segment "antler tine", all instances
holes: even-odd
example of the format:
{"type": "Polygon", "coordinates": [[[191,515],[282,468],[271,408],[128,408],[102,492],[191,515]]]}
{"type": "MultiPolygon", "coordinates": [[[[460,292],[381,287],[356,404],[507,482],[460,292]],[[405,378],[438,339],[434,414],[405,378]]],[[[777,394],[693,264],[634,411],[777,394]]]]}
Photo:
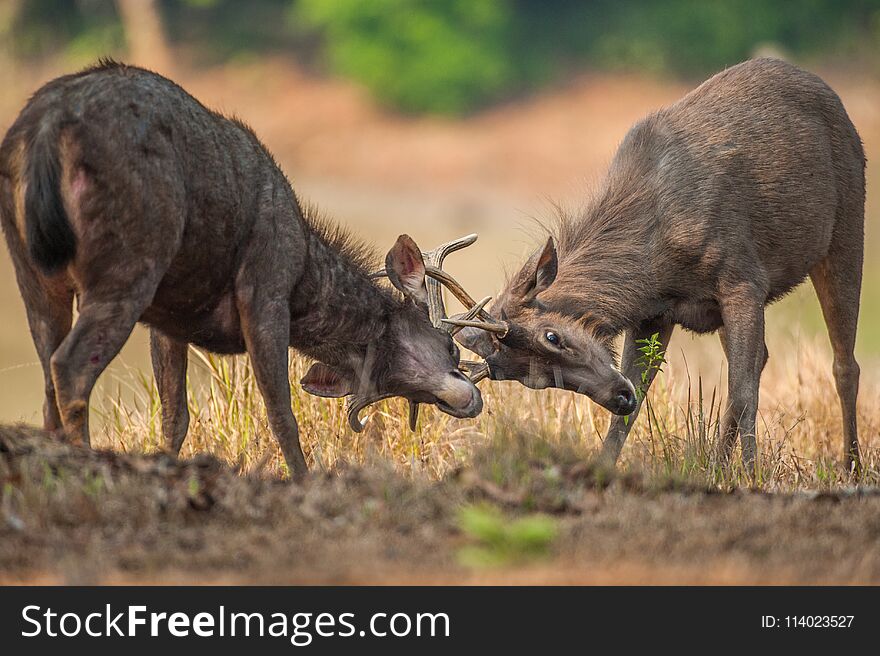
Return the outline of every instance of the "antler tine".
{"type": "MultiPolygon", "coordinates": [[[[446,272],[434,267],[426,267],[426,272],[427,276],[443,283],[458,299],[465,307],[471,308],[477,304],[473,299],[453,277],[446,272]]],[[[483,309],[478,310],[477,317],[482,321],[502,328],[505,335],[507,331],[507,324],[496,319],[483,309]]],[[[448,323],[446,320],[441,322],[448,323]]]]}
{"type": "MultiPolygon", "coordinates": [[[[421,253],[427,269],[433,268],[437,270],[442,270],[442,266],[446,256],[453,252],[460,250],[474,243],[478,239],[478,234],[471,234],[461,238],[444,243],[430,251],[421,253]]],[[[429,316],[432,323],[436,328],[443,328],[442,320],[446,317],[445,305],[443,301],[442,287],[436,279],[429,277],[426,281],[426,286],[428,297],[429,316]]]]}
{"type": "Polygon", "coordinates": [[[504,322],[493,321],[493,322],[478,320],[448,319],[442,319],[443,323],[461,328],[466,327],[472,327],[477,328],[498,334],[502,339],[508,332],[508,325],[504,322]]]}
{"type": "Polygon", "coordinates": [[[478,316],[483,310],[485,306],[492,298],[491,296],[486,296],[468,310],[466,314],[468,318],[472,318],[478,316]]]}
{"type": "Polygon", "coordinates": [[[487,363],[483,361],[461,361],[459,367],[468,377],[472,383],[476,384],[482,380],[490,376],[489,367],[487,363]]]}
{"type": "MultiPolygon", "coordinates": [[[[459,315],[457,318],[465,320],[472,320],[477,317],[491,298],[491,296],[487,296],[472,307],[463,315],[459,315]]],[[[447,319],[444,319],[443,322],[450,333],[453,336],[459,332],[463,326],[459,326],[451,322],[447,319]]]]}
{"type": "MultiPolygon", "coordinates": [[[[430,251],[422,253],[426,268],[427,277],[425,282],[428,295],[428,302],[429,316],[432,323],[436,328],[443,328],[443,321],[446,317],[445,306],[443,302],[441,283],[454,285],[451,289],[458,299],[469,307],[474,305],[473,300],[456,281],[442,270],[442,265],[445,257],[451,253],[464,248],[474,243],[479,236],[475,233],[443,244],[430,251]]],[[[389,276],[386,268],[370,273],[369,278],[375,280],[389,276]]]]}
{"type": "Polygon", "coordinates": [[[395,396],[391,394],[363,395],[357,394],[349,395],[346,408],[349,425],[354,432],[360,432],[366,427],[366,420],[361,420],[359,415],[361,410],[374,403],[395,396]]]}
{"type": "Polygon", "coordinates": [[[433,282],[437,284],[441,283],[446,286],[459,301],[467,308],[474,306],[476,302],[452,276],[438,267],[426,265],[426,274],[433,282]]]}
{"type": "Polygon", "coordinates": [[[477,241],[478,237],[477,233],[473,233],[462,237],[442,244],[428,252],[423,252],[423,257],[426,261],[426,263],[441,267],[446,256],[451,253],[471,245],[477,241]]]}

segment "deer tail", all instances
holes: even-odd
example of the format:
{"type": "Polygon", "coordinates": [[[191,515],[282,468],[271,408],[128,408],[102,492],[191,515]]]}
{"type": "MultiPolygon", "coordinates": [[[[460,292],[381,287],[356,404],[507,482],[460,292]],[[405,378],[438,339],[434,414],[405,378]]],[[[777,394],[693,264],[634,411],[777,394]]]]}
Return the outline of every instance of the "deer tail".
{"type": "Polygon", "coordinates": [[[59,155],[59,122],[49,120],[39,126],[28,150],[26,177],[27,183],[24,204],[27,241],[30,253],[36,264],[48,273],[56,272],[74,258],[76,251],[76,238],[68,219],[61,193],[61,165],[59,155]]]}

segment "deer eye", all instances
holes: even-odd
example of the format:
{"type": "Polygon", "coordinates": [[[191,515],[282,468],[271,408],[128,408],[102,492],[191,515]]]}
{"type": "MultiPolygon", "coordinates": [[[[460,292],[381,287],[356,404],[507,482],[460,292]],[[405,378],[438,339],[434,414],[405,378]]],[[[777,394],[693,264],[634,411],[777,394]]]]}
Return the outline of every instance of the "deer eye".
{"type": "Polygon", "coordinates": [[[561,340],[558,334],[549,330],[544,333],[544,337],[547,342],[555,346],[560,346],[561,340]]]}

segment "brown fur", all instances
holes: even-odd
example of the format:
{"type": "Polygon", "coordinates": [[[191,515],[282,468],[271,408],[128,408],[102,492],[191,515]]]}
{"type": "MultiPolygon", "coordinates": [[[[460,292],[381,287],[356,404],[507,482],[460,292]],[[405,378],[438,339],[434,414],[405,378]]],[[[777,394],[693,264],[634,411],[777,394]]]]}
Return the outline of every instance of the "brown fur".
{"type": "MultiPolygon", "coordinates": [[[[304,212],[283,173],[254,134],[242,123],[210,111],[169,80],[141,69],[110,62],[52,81],[34,95],[7,134],[0,149],[0,216],[45,378],[45,427],[88,444],[88,401],[95,380],[121,348],[138,320],[151,326],[152,357],[163,409],[163,427],[169,449],[177,453],[188,430],[185,376],[188,343],[219,353],[249,353],[272,429],[295,476],[305,473],[305,463],[291,406],[287,364],[290,345],[321,361],[302,382],[308,390],[325,396],[397,394],[416,402],[433,403],[454,416],[473,416],[481,410],[480,392],[458,370],[458,352],[448,333],[434,329],[422,307],[369,279],[367,265],[374,256],[341,230],[304,212]],[[79,317],[72,327],[73,295],[79,299],[79,317]]],[[[424,285],[424,266],[418,247],[407,237],[401,237],[391,252],[408,254],[406,275],[413,285],[424,285]]]]}
{"type": "MultiPolygon", "coordinates": [[[[836,94],[820,78],[778,60],[758,59],[722,71],[677,102],[634,125],[621,144],[600,189],[581,215],[560,217],[554,240],[534,255],[501,294],[492,311],[510,318],[512,338],[494,342],[463,330],[462,341],[489,357],[494,376],[524,380],[537,378],[589,380],[582,390],[607,406],[622,382],[606,371],[611,355],[604,343],[622,331],[625,335],[620,368],[632,383],[640,384],[642,368],[637,362],[636,341],[658,333],[665,347],[675,325],[700,333],[720,331],[729,363],[729,407],[723,431],[725,454],[739,430],[746,464],[753,466],[758,385],[767,354],[764,344],[764,308],[811,276],[823,309],[835,355],[834,372],[844,417],[844,452],[847,465],[859,461],[855,409],[859,370],[853,355],[861,282],[865,190],[864,155],[860,139],[836,94]],[[573,349],[550,348],[543,337],[548,329],[560,334],[573,349]]],[[[605,455],[615,461],[634,421],[616,417],[605,444],[605,455]]],[[[624,393],[615,407],[625,415],[631,409],[624,393]]]]}

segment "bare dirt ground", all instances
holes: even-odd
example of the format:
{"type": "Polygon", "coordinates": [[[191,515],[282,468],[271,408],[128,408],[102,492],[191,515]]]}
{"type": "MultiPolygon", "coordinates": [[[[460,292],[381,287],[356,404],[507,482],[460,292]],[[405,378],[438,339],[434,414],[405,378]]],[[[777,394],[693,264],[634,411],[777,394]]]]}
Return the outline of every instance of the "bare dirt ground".
{"type": "Polygon", "coordinates": [[[437,483],[406,478],[385,467],[344,467],[331,474],[312,474],[302,485],[240,474],[208,456],[182,462],[163,455],[139,456],[88,450],[57,443],[35,429],[0,428],[0,485],[4,491],[0,519],[0,583],[364,583],[737,584],[880,583],[880,493],[874,488],[798,494],[723,493],[675,482],[604,472],[563,448],[533,450],[522,441],[491,445],[468,465],[437,483]],[[551,517],[557,532],[542,555],[510,559],[497,567],[467,566],[461,555],[480,538],[462,528],[461,507],[486,501],[503,508],[508,521],[537,512],[551,517]],[[500,481],[494,465],[510,457],[510,449],[524,449],[521,469],[500,481]]]}

